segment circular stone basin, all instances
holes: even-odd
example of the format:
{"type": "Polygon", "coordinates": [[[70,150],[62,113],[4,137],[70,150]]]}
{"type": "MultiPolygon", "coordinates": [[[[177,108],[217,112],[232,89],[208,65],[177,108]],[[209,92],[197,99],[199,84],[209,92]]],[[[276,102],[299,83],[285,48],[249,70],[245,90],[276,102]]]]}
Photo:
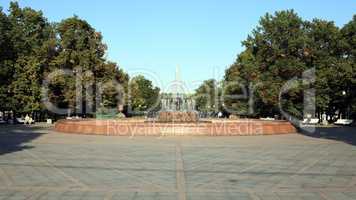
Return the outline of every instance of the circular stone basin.
{"type": "Polygon", "coordinates": [[[198,122],[198,116],[197,112],[192,112],[174,111],[161,111],[163,112],[159,112],[158,118],[158,122],[194,122],[198,122]]]}
{"type": "Polygon", "coordinates": [[[146,121],[143,119],[135,119],[105,120],[88,119],[84,120],[60,120],[55,124],[54,131],[61,132],[79,134],[111,135],[124,136],[164,136],[168,135],[175,136],[185,135],[192,136],[236,136],[259,135],[287,134],[296,133],[297,131],[291,123],[287,121],[270,121],[250,119],[231,120],[223,119],[204,120],[192,123],[165,123],[154,121],[146,121]]]}

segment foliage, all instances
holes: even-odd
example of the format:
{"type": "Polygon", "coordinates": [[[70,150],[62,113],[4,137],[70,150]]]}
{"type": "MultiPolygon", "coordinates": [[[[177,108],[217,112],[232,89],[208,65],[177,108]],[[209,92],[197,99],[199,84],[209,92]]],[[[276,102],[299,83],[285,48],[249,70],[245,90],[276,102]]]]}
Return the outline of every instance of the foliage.
{"type": "Polygon", "coordinates": [[[12,102],[12,98],[10,98],[11,92],[9,85],[10,85],[13,79],[12,78],[14,71],[13,64],[14,66],[15,54],[13,44],[11,41],[11,34],[10,32],[12,28],[9,18],[4,14],[0,8],[0,110],[7,110],[11,109],[13,104],[12,102]]]}
{"type": "MultiPolygon", "coordinates": [[[[338,110],[344,115],[356,116],[356,14],[349,23],[339,28],[331,21],[316,19],[309,21],[304,20],[292,10],[285,10],[263,16],[256,27],[243,43],[245,50],[238,55],[235,62],[226,70],[223,82],[208,79],[196,90],[195,95],[198,110],[207,112],[224,110],[234,114],[254,116],[272,116],[280,113],[280,108],[294,116],[303,118],[303,95],[306,88],[314,87],[316,92],[316,110],[319,115],[325,112],[332,117],[338,110]],[[315,69],[315,83],[305,84],[300,80],[307,69],[315,69]],[[295,87],[282,94],[279,93],[285,84],[297,79],[295,87]]],[[[19,113],[45,112],[46,108],[42,102],[41,92],[43,81],[50,77],[48,99],[59,108],[69,108],[72,113],[80,114],[101,113],[101,109],[116,110],[124,106],[129,111],[140,113],[157,109],[160,90],[141,75],[131,79],[117,64],[109,61],[105,58],[107,48],[103,41],[103,36],[86,21],[76,16],[65,19],[58,23],[50,23],[41,12],[27,7],[21,8],[17,2],[11,2],[8,15],[4,13],[0,7],[0,111],[12,110],[19,113]]]]}
{"type": "Polygon", "coordinates": [[[42,76],[48,65],[49,61],[52,57],[50,53],[54,47],[52,42],[54,38],[53,28],[40,11],[36,11],[30,8],[25,8],[21,9],[17,3],[12,2],[10,5],[10,13],[8,18],[11,28],[9,32],[11,36],[11,45],[14,49],[12,59],[13,57],[13,79],[10,85],[10,89],[13,96],[13,104],[12,109],[18,112],[26,112],[39,111],[43,109],[41,105],[41,92],[42,76]]]}
{"type": "Polygon", "coordinates": [[[103,107],[115,108],[126,103],[123,93],[127,92],[129,77],[118,65],[105,59],[106,46],[102,41],[102,34],[98,32],[87,22],[76,16],[65,19],[58,23],[51,23],[44,17],[42,12],[34,10],[28,7],[22,8],[15,2],[11,2],[8,16],[0,9],[0,111],[12,110],[18,113],[25,113],[42,112],[46,110],[42,101],[42,96],[41,92],[44,80],[49,81],[48,90],[48,100],[59,108],[70,108],[72,113],[81,114],[95,113],[98,107],[103,107]],[[83,97],[78,99],[78,95],[83,97]]]}
{"type": "Polygon", "coordinates": [[[345,113],[355,114],[355,76],[356,16],[340,30],[333,22],[316,19],[312,21],[304,21],[292,10],[277,12],[273,15],[267,14],[261,19],[259,24],[243,43],[246,49],[239,54],[235,62],[225,71],[223,92],[225,107],[243,114],[261,116],[272,116],[280,112],[279,103],[281,103],[282,109],[295,116],[302,118],[303,114],[303,92],[310,87],[316,88],[316,110],[319,115],[325,112],[332,117],[338,110],[345,113]],[[290,80],[296,80],[302,78],[305,70],[314,68],[316,72],[314,85],[305,85],[300,81],[296,81],[296,87],[281,95],[282,100],[279,99],[281,88],[290,80]],[[229,99],[228,96],[241,94],[245,91],[254,98],[253,114],[247,111],[251,106],[246,99],[229,99]]]}
{"type": "Polygon", "coordinates": [[[220,102],[220,96],[221,92],[217,82],[213,79],[210,79],[205,81],[196,89],[194,97],[196,101],[196,109],[199,111],[208,112],[212,112],[216,111],[221,107],[220,102]]]}
{"type": "Polygon", "coordinates": [[[144,76],[140,75],[135,77],[134,77],[130,80],[129,85],[129,92],[128,92],[131,109],[134,113],[138,113],[146,111],[154,110],[158,105],[159,101],[159,96],[160,88],[156,87],[153,86],[151,81],[146,79],[144,76]]]}

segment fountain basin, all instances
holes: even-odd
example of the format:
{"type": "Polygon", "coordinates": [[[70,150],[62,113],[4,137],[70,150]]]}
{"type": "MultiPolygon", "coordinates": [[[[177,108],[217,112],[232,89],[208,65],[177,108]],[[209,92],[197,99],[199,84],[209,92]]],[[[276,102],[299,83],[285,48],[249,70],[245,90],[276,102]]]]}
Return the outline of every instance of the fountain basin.
{"type": "Polygon", "coordinates": [[[176,123],[183,122],[198,122],[199,118],[198,119],[198,114],[197,112],[193,112],[173,111],[174,112],[168,111],[161,111],[163,112],[159,112],[158,118],[158,122],[178,122],[176,123]]]}
{"type": "Polygon", "coordinates": [[[165,123],[154,121],[149,122],[144,119],[126,120],[103,120],[89,119],[87,120],[59,120],[55,125],[54,130],[60,132],[78,134],[108,135],[123,136],[179,136],[183,135],[194,136],[233,136],[262,135],[287,134],[296,133],[297,131],[291,123],[287,121],[268,121],[251,119],[229,120],[220,120],[216,119],[212,120],[205,120],[193,123],[186,123],[182,122],[172,123],[165,123]]]}

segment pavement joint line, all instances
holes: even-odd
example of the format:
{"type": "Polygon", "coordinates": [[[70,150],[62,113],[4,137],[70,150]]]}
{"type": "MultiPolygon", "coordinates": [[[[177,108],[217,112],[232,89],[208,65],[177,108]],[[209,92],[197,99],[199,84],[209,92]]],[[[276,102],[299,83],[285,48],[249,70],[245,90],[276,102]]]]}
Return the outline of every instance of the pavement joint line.
{"type": "Polygon", "coordinates": [[[176,146],[176,181],[178,193],[178,200],[186,200],[186,183],[185,179],[183,158],[182,151],[182,147],[180,143],[177,143],[176,146]]]}
{"type": "MultiPolygon", "coordinates": [[[[226,153],[226,151],[224,151],[218,154],[220,155],[218,157],[217,155],[215,159],[211,157],[207,158],[197,158],[194,160],[195,162],[194,166],[190,167],[189,170],[190,171],[195,170],[201,167],[201,162],[206,162],[211,165],[211,164],[216,162],[219,158],[223,157],[226,153]]],[[[192,146],[188,146],[184,145],[187,147],[191,147],[192,146]]],[[[195,145],[194,147],[196,147],[195,145]]]]}
{"type": "Polygon", "coordinates": [[[29,151],[25,149],[24,152],[28,154],[30,156],[45,164],[53,169],[59,173],[73,182],[78,185],[82,187],[87,188],[88,186],[81,182],[77,179],[69,175],[58,168],[47,160],[44,159],[29,151]]]}
{"type": "MultiPolygon", "coordinates": [[[[329,152],[325,151],[323,152],[323,156],[319,156],[318,159],[313,160],[313,161],[304,167],[299,170],[289,177],[289,179],[292,179],[296,177],[301,175],[301,173],[302,173],[306,170],[312,167],[322,159],[329,154],[327,153],[329,152]]],[[[278,188],[282,185],[283,185],[286,180],[282,180],[282,181],[278,183],[273,187],[272,186],[272,190],[274,190],[278,188]]],[[[318,151],[324,148],[324,146],[323,144],[319,144],[321,145],[316,148],[318,151]]]]}
{"type": "Polygon", "coordinates": [[[356,185],[356,176],[353,176],[349,184],[349,187],[355,187],[356,185]]]}
{"type": "Polygon", "coordinates": [[[111,200],[114,194],[114,192],[112,191],[108,191],[104,198],[104,200],[111,200]]]}
{"type": "Polygon", "coordinates": [[[253,199],[251,200],[261,200],[254,192],[250,191],[248,191],[249,196],[253,199]]]}
{"type": "Polygon", "coordinates": [[[164,190],[160,190],[149,188],[112,188],[108,187],[104,188],[97,188],[93,187],[83,188],[61,187],[49,186],[18,186],[4,187],[0,186],[0,190],[22,191],[28,191],[45,192],[43,191],[52,192],[56,191],[58,192],[71,191],[92,192],[121,192],[152,192],[173,193],[177,193],[177,190],[169,190],[171,189],[164,190]]]}
{"type": "MultiPolygon", "coordinates": [[[[97,188],[93,187],[91,188],[75,188],[67,187],[45,186],[16,186],[8,187],[0,186],[0,190],[23,191],[51,192],[52,191],[71,191],[94,192],[152,192],[175,193],[178,191],[174,190],[154,190],[151,188],[109,188],[111,187],[103,188],[97,188]]],[[[296,189],[292,188],[284,189],[280,189],[277,191],[271,191],[267,192],[269,194],[280,193],[278,192],[287,193],[294,193],[299,192],[297,193],[310,192],[316,193],[335,192],[355,192],[356,188],[347,188],[341,187],[343,188],[324,188],[320,189],[306,188],[298,188],[296,189]]],[[[208,192],[219,193],[224,193],[220,190],[216,190],[209,188],[207,189],[194,189],[190,192],[204,193],[208,192]]],[[[265,189],[250,190],[252,188],[239,188],[239,190],[246,193],[250,192],[257,193],[267,193],[265,189]]]]}
{"type": "MultiPolygon", "coordinates": [[[[205,159],[207,158],[196,160],[195,159],[195,163],[194,166],[189,168],[189,171],[193,171],[198,169],[201,168],[202,164],[201,162],[206,162],[210,165],[215,162],[216,162],[216,159],[217,160],[219,156],[215,156],[217,157],[214,159],[215,158],[211,158],[205,159]]],[[[204,166],[204,163],[203,164],[204,166]]]]}
{"type": "Polygon", "coordinates": [[[6,185],[10,187],[11,186],[13,185],[13,180],[12,182],[10,176],[8,176],[8,175],[5,171],[5,170],[0,167],[0,177],[3,177],[6,185]]]}
{"type": "MultiPolygon", "coordinates": [[[[263,161],[258,161],[252,165],[243,169],[239,171],[239,173],[243,173],[251,169],[255,168],[264,164],[268,163],[268,161],[266,160],[261,160],[263,161]]],[[[262,153],[263,156],[269,155],[268,154],[274,151],[272,150],[265,152],[262,153]]]]}
{"type": "Polygon", "coordinates": [[[123,172],[124,171],[118,170],[120,169],[113,168],[112,170],[117,173],[119,174],[123,174],[129,176],[129,177],[137,180],[143,183],[145,183],[154,187],[151,188],[155,188],[159,190],[162,189],[164,189],[160,186],[157,186],[159,185],[153,183],[149,181],[144,181],[146,180],[136,178],[135,176],[129,175],[128,174],[123,172]]]}
{"type": "Polygon", "coordinates": [[[41,192],[35,191],[30,191],[34,193],[32,195],[25,199],[28,200],[36,200],[40,199],[45,196],[48,192],[49,191],[39,191],[41,192]]]}
{"type": "Polygon", "coordinates": [[[322,191],[320,191],[319,193],[322,199],[327,200],[334,200],[330,198],[322,191]]]}
{"type": "MultiPolygon", "coordinates": [[[[159,186],[158,185],[153,183],[149,181],[146,181],[142,179],[138,179],[138,180],[139,181],[147,184],[150,185],[154,186],[154,188],[161,189],[163,189],[163,187],[159,186]]],[[[131,160],[133,159],[123,154],[120,154],[119,157],[122,158],[123,158],[127,160],[131,160]]],[[[120,174],[126,174],[124,173],[120,170],[116,168],[113,168],[112,170],[120,174]]],[[[133,178],[137,179],[136,177],[128,175],[129,176],[132,178],[133,178]]],[[[109,164],[108,165],[111,163],[107,161],[105,162],[109,164]]]]}
{"type": "MultiPolygon", "coordinates": [[[[293,176],[290,177],[293,178],[297,176],[301,173],[302,173],[308,169],[312,167],[326,156],[329,154],[327,150],[325,151],[323,151],[323,155],[318,157],[318,159],[316,159],[301,169],[296,172],[293,176]]],[[[317,149],[319,150],[323,149],[324,146],[322,144],[320,148],[317,149]]]]}

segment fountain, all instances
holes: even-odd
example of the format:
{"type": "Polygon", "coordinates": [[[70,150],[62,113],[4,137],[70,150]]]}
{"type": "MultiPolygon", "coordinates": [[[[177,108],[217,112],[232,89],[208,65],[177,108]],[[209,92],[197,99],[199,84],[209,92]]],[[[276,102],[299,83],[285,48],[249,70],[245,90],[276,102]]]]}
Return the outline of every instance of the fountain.
{"type": "Polygon", "coordinates": [[[192,98],[185,95],[181,93],[178,93],[174,94],[168,94],[161,98],[161,110],[159,113],[158,118],[158,122],[197,122],[198,120],[198,114],[196,110],[195,112],[195,100],[192,98]]]}
{"type": "Polygon", "coordinates": [[[55,124],[54,130],[60,132],[82,134],[112,135],[123,136],[136,136],[134,135],[149,136],[178,135],[202,136],[200,135],[217,136],[257,135],[285,134],[296,133],[296,130],[290,122],[274,120],[274,121],[267,120],[247,119],[219,119],[199,120],[197,111],[195,109],[195,100],[191,96],[187,94],[185,84],[180,80],[179,73],[179,67],[176,70],[176,79],[171,84],[166,93],[161,95],[161,109],[158,114],[158,117],[153,120],[147,120],[147,118],[137,119],[138,118],[102,119],[60,120],[55,124]]]}
{"type": "Polygon", "coordinates": [[[158,122],[198,122],[198,114],[195,108],[195,100],[184,93],[186,88],[183,81],[181,81],[180,76],[180,71],[178,66],[176,69],[175,79],[172,83],[169,88],[170,92],[166,94],[162,94],[161,99],[161,109],[158,115],[158,122]]]}

